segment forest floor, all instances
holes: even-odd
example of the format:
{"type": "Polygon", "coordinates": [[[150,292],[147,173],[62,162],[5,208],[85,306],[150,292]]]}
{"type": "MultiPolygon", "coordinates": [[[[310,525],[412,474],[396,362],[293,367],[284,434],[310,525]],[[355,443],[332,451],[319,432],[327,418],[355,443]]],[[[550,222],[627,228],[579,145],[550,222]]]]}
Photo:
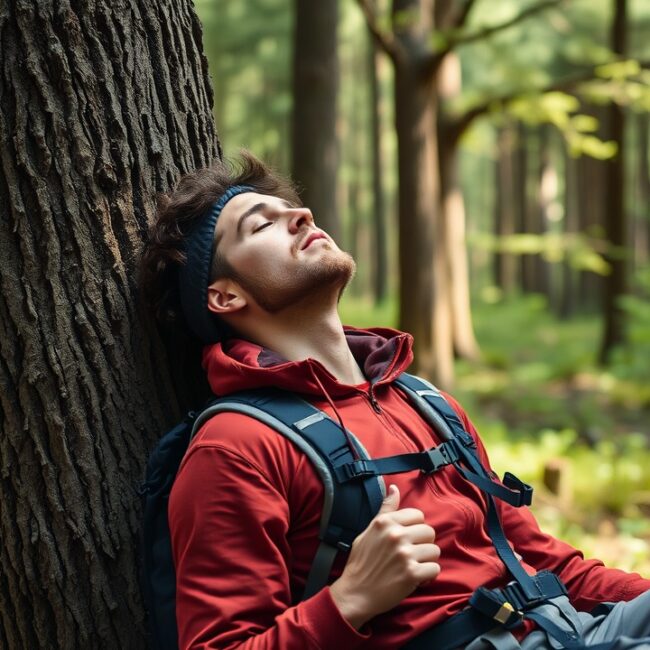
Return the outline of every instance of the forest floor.
{"type": "MultiPolygon", "coordinates": [[[[587,557],[597,557],[612,566],[650,576],[650,369],[637,358],[645,352],[639,349],[617,350],[608,368],[599,367],[596,362],[600,333],[599,318],[585,316],[563,321],[550,314],[543,299],[535,296],[504,301],[482,301],[474,307],[474,321],[481,352],[480,362],[457,362],[457,380],[452,392],[464,406],[486,443],[493,467],[501,475],[508,469],[535,487],[534,512],[542,528],[581,549],[587,557]]],[[[395,326],[395,308],[390,304],[377,308],[349,298],[341,303],[344,322],[359,326],[380,325],[395,326]]]]}

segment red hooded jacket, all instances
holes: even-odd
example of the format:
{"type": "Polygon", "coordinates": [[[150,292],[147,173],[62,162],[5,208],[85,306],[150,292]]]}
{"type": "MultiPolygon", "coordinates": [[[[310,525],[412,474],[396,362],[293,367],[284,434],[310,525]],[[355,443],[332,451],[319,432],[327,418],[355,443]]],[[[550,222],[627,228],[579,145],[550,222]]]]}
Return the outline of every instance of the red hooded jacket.
{"type": "MultiPolygon", "coordinates": [[[[482,493],[450,467],[428,476],[415,471],[389,477],[400,488],[401,506],[422,509],[441,549],[439,578],[421,586],[392,610],[371,620],[359,633],[341,615],[326,587],[309,599],[298,603],[317,547],[323,492],[321,481],[307,458],[291,442],[261,422],[240,414],[224,413],[214,416],[200,429],[182,463],[169,501],[169,519],[177,578],[177,614],[180,648],[320,650],[368,647],[378,650],[397,648],[426,628],[438,624],[464,607],[477,586],[502,587],[509,579],[485,528],[486,502],[482,493]]],[[[373,458],[427,449],[441,442],[392,382],[412,361],[412,336],[387,329],[358,330],[346,327],[348,345],[368,381],[354,386],[341,384],[319,362],[312,359],[290,362],[250,342],[236,340],[205,347],[203,361],[214,394],[223,396],[238,390],[269,386],[294,391],[336,419],[335,409],[373,458]]],[[[497,500],[506,536],[530,573],[549,568],[563,579],[575,608],[588,611],[601,601],[629,600],[650,589],[650,581],[602,565],[598,560],[585,560],[580,552],[541,531],[527,508],[513,508],[497,500]]],[[[475,429],[458,403],[448,398],[469,432],[475,437],[482,460],[489,467],[487,455],[475,429]]],[[[340,576],[345,558],[336,562],[333,578],[340,576]]]]}

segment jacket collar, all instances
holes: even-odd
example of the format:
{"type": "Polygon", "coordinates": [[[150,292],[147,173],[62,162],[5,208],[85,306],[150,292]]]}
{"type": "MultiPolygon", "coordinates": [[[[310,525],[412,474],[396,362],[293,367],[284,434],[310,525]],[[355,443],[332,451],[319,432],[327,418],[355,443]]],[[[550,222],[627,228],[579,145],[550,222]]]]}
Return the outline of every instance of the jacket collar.
{"type": "Polygon", "coordinates": [[[288,361],[273,351],[242,339],[234,339],[205,346],[203,352],[203,363],[212,391],[217,395],[225,395],[241,390],[271,386],[298,393],[322,396],[322,390],[315,378],[315,374],[328,394],[334,397],[341,397],[378,383],[391,381],[409,366],[413,358],[412,349],[413,340],[410,334],[387,328],[358,329],[346,326],[344,330],[349,348],[368,381],[356,386],[341,383],[319,362],[311,358],[297,361],[288,361]]]}

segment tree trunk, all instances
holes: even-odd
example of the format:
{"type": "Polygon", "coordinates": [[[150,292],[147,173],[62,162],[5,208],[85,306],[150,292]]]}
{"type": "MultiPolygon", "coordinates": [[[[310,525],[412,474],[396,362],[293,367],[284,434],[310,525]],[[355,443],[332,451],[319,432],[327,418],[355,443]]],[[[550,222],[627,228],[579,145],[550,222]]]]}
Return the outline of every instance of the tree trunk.
{"type": "Polygon", "coordinates": [[[337,51],[338,0],[295,0],[294,50],[293,61],[292,176],[300,189],[303,202],[313,211],[317,224],[338,241],[341,234],[335,199],[338,159],[336,131],[336,109],[339,75],[337,51]]]}
{"type": "MultiPolygon", "coordinates": [[[[539,222],[538,226],[542,234],[557,232],[557,227],[553,226],[553,222],[557,220],[557,210],[561,207],[558,201],[559,185],[559,174],[556,161],[553,154],[552,141],[552,133],[550,125],[546,124],[541,127],[540,132],[539,156],[538,199],[539,222]]],[[[539,255],[540,268],[541,288],[547,297],[550,307],[555,313],[559,313],[560,309],[561,274],[558,269],[558,264],[547,261],[539,255]]]]}
{"type": "MultiPolygon", "coordinates": [[[[449,275],[446,281],[449,285],[451,321],[451,327],[455,352],[460,358],[475,359],[479,358],[479,348],[475,337],[471,313],[469,267],[465,234],[466,229],[465,206],[458,176],[458,151],[461,132],[445,119],[443,112],[439,110],[437,122],[441,202],[441,218],[447,235],[446,254],[449,264],[449,275]]],[[[440,98],[449,99],[459,94],[461,89],[461,71],[459,56],[452,52],[446,56],[441,65],[438,77],[438,92],[440,98]]]]}
{"type": "MultiPolygon", "coordinates": [[[[578,216],[580,224],[579,228],[580,232],[590,237],[596,237],[602,239],[603,233],[605,194],[605,171],[603,162],[582,154],[576,161],[578,201],[578,216]]],[[[599,312],[599,307],[603,291],[603,277],[593,272],[583,271],[578,274],[578,289],[577,294],[581,311],[595,314],[599,312]]],[[[599,132],[595,135],[604,140],[606,135],[602,127],[604,119],[603,109],[592,109],[592,114],[599,120],[599,132]]]]}
{"type": "Polygon", "coordinates": [[[368,69],[370,81],[371,144],[372,156],[373,218],[374,225],[373,278],[373,289],[375,305],[383,302],[387,296],[388,260],[384,190],[383,177],[383,161],[382,114],[382,100],[379,73],[380,69],[380,53],[371,35],[368,39],[368,69]]]}
{"type": "Polygon", "coordinates": [[[648,158],[650,151],[650,119],[648,113],[641,113],[637,116],[638,138],[638,205],[634,227],[633,243],[634,255],[634,264],[636,269],[642,268],[647,265],[650,260],[650,167],[648,158]]]}
{"type": "Polygon", "coordinates": [[[398,145],[398,175],[400,294],[400,328],[414,335],[415,370],[428,375],[444,386],[449,386],[453,379],[453,350],[445,236],[439,214],[438,156],[437,152],[435,76],[423,73],[420,54],[425,50],[431,27],[432,8],[428,2],[412,0],[393,0],[394,32],[406,55],[395,64],[395,114],[398,145]]]}
{"type": "MultiPolygon", "coordinates": [[[[600,362],[605,363],[608,359],[612,348],[625,340],[625,313],[619,304],[619,298],[627,292],[627,262],[623,251],[626,244],[627,222],[624,185],[625,173],[625,152],[624,143],[625,117],[623,107],[613,102],[608,109],[608,138],[617,143],[617,152],[615,156],[604,163],[606,170],[606,195],[605,228],[606,238],[612,248],[606,257],[611,267],[611,273],[605,278],[602,308],[604,320],[604,329],[600,352],[600,362]]],[[[627,0],[614,0],[614,15],[611,34],[612,51],[624,57],[626,51],[627,11],[627,0]]]]}
{"type": "MultiPolygon", "coordinates": [[[[564,146],[564,173],[565,177],[564,200],[565,213],[564,224],[564,230],[566,235],[573,235],[578,232],[579,224],[577,198],[577,167],[576,160],[570,154],[564,146]]],[[[562,266],[561,299],[559,315],[563,319],[568,319],[573,315],[577,301],[576,290],[576,271],[565,257],[562,266]]]]}
{"type": "MultiPolygon", "coordinates": [[[[495,234],[498,245],[506,238],[514,234],[516,221],[515,206],[513,157],[515,132],[510,124],[498,129],[497,140],[497,159],[495,167],[496,176],[495,181],[496,190],[495,215],[495,234]]],[[[512,254],[505,252],[496,252],[494,258],[495,285],[502,289],[505,294],[511,294],[516,287],[517,265],[516,259],[512,254]]]]}
{"type": "Polygon", "coordinates": [[[4,4],[0,17],[3,86],[0,95],[0,205],[4,206],[0,235],[3,262],[0,271],[0,372],[2,413],[0,523],[2,576],[0,580],[0,646],[4,648],[145,648],[144,614],[138,584],[139,505],[137,491],[147,453],[162,430],[178,416],[179,406],[163,348],[150,323],[144,323],[134,304],[134,270],[156,191],[165,191],[181,172],[208,164],[219,152],[211,113],[212,93],[201,48],[201,27],[189,1],[130,4],[128,11],[118,2],[69,3],[65,0],[17,1],[4,4]]]}
{"type": "MultiPolygon", "coordinates": [[[[348,181],[348,191],[347,195],[349,215],[347,233],[348,231],[348,244],[346,248],[354,259],[359,259],[360,227],[360,218],[361,212],[360,199],[360,182],[356,171],[359,167],[355,166],[348,181]]],[[[363,279],[357,271],[351,282],[350,290],[352,295],[359,296],[363,295],[365,290],[363,279]]]]}
{"type": "MultiPolygon", "coordinates": [[[[531,234],[530,226],[531,203],[529,193],[529,130],[523,122],[517,122],[516,139],[514,156],[515,180],[515,196],[516,230],[521,233],[531,234]]],[[[519,280],[518,285],[524,293],[533,291],[533,280],[535,273],[535,264],[538,257],[532,254],[525,254],[520,257],[518,265],[519,280]]]]}

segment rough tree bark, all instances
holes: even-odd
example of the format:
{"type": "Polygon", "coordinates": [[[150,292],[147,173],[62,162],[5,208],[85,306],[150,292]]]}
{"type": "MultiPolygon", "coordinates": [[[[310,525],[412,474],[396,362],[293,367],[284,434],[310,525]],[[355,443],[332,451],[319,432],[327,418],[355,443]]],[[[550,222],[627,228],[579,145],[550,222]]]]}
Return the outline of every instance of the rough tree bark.
{"type": "Polygon", "coordinates": [[[206,164],[219,153],[211,112],[212,97],[205,58],[201,54],[201,27],[189,0],[131,1],[16,0],[3,4],[0,16],[2,84],[0,88],[0,251],[0,399],[2,423],[0,442],[0,648],[145,648],[144,615],[137,579],[139,520],[137,490],[148,450],[165,426],[178,415],[178,402],[161,341],[136,307],[134,270],[145,228],[152,215],[154,194],[168,189],[181,172],[206,164]]]}
{"type": "Polygon", "coordinates": [[[336,108],[339,79],[337,45],[338,0],[295,0],[293,76],[292,153],[292,178],[299,186],[303,202],[312,209],[318,225],[330,234],[336,241],[340,241],[340,227],[336,206],[336,176],[338,161],[336,130],[336,108]]]}

